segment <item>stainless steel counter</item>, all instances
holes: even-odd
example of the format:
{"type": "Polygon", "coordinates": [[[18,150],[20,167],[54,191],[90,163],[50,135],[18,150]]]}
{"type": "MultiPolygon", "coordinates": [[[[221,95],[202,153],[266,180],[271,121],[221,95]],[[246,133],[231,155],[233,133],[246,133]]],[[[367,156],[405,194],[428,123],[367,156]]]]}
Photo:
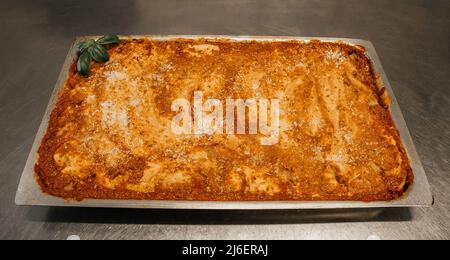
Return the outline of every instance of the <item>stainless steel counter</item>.
{"type": "Polygon", "coordinates": [[[450,4],[449,0],[342,0],[338,1],[326,0],[195,0],[114,1],[52,0],[2,0],[0,4],[0,106],[0,214],[0,238],[25,239],[64,239],[74,234],[83,239],[329,239],[420,239],[431,238],[450,239],[450,105],[449,52],[450,4]],[[376,47],[401,107],[422,160],[435,196],[435,206],[428,209],[395,209],[304,211],[220,211],[80,209],[33,207],[15,207],[14,198],[21,172],[63,61],[72,40],[78,35],[98,35],[107,33],[128,34],[208,34],[321,36],[370,39],[376,47]]]}

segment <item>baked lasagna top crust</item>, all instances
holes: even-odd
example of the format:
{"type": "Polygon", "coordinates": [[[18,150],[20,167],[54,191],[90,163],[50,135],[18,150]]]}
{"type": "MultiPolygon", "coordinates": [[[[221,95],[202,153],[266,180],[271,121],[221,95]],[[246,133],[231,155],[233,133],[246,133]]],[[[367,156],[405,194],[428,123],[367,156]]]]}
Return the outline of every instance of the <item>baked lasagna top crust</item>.
{"type": "Polygon", "coordinates": [[[362,47],[338,43],[286,41],[280,42],[267,42],[200,39],[181,39],[160,41],[149,39],[124,40],[109,50],[111,60],[105,64],[92,64],[90,78],[78,76],[73,65],[50,118],[48,129],[39,149],[35,170],[39,184],[44,192],[67,199],[81,200],[86,198],[111,199],[198,200],[227,201],[264,200],[347,200],[364,201],[391,200],[401,197],[413,180],[412,170],[390,115],[387,95],[362,47]],[[171,129],[171,120],[177,114],[171,110],[172,101],[179,98],[192,99],[194,91],[202,91],[205,97],[244,99],[258,97],[280,99],[280,121],[281,131],[278,144],[267,146],[260,145],[261,135],[175,135],[171,129]]]}

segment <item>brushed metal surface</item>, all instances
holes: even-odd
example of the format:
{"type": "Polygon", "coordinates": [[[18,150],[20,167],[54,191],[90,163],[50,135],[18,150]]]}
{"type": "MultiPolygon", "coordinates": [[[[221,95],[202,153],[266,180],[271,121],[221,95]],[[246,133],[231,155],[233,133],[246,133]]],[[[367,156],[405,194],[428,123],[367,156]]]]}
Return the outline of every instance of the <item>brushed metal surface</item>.
{"type": "Polygon", "coordinates": [[[151,1],[137,0],[124,1],[52,0],[2,0],[0,4],[0,68],[3,72],[0,81],[0,187],[2,194],[0,201],[0,238],[39,239],[65,239],[70,235],[77,235],[84,239],[263,239],[365,239],[369,237],[379,237],[383,239],[450,239],[449,149],[450,145],[449,30],[450,1],[446,0],[425,1],[421,0],[264,0],[155,0],[151,1]],[[113,32],[120,34],[200,34],[329,36],[368,39],[374,43],[397,98],[425,169],[435,198],[435,206],[427,209],[415,208],[328,210],[219,211],[99,209],[32,207],[16,207],[13,202],[19,179],[59,71],[70,44],[77,35],[99,35],[113,32]]]}
{"type": "Polygon", "coordinates": [[[309,41],[314,39],[326,42],[343,42],[350,45],[359,45],[366,48],[366,53],[372,61],[376,73],[380,75],[392,101],[390,108],[393,120],[398,129],[406,151],[409,157],[415,177],[415,182],[401,199],[389,202],[372,202],[368,203],[344,201],[322,201],[306,202],[298,201],[250,202],[246,201],[238,202],[213,202],[191,201],[171,201],[131,200],[84,200],[80,202],[69,202],[62,199],[43,194],[37,184],[34,174],[34,166],[36,159],[36,153],[48,127],[49,117],[57,101],[58,94],[66,81],[71,64],[76,57],[76,47],[78,43],[89,38],[94,39],[99,37],[91,36],[78,37],[72,45],[61,70],[60,74],[51,97],[28,158],[18,189],[15,201],[16,205],[25,206],[97,207],[110,208],[136,208],[159,209],[202,209],[231,210],[252,210],[301,209],[334,209],[400,207],[427,207],[432,205],[433,200],[428,181],[421,162],[418,156],[395,96],[372,43],[364,40],[336,38],[326,38],[258,36],[192,35],[175,35],[173,36],[121,36],[121,39],[149,38],[162,41],[177,39],[197,39],[201,38],[208,39],[224,39],[236,41],[254,40],[259,41],[309,41]]]}

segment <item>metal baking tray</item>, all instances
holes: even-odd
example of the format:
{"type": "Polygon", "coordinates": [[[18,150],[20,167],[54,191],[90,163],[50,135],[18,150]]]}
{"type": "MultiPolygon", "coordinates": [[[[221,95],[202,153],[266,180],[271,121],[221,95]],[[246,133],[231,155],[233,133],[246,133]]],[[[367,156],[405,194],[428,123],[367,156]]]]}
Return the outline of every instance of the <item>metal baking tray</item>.
{"type": "Polygon", "coordinates": [[[168,40],[180,38],[196,39],[200,38],[213,39],[228,39],[238,41],[254,40],[259,41],[288,41],[292,40],[309,41],[313,39],[328,42],[340,41],[352,45],[359,45],[366,48],[368,57],[372,60],[376,72],[380,75],[392,101],[390,110],[410,160],[415,177],[415,181],[406,194],[400,199],[388,202],[369,202],[335,201],[317,201],[313,202],[295,201],[258,201],[252,202],[246,201],[238,202],[184,201],[122,200],[84,200],[80,202],[67,201],[63,199],[44,194],[35,180],[34,169],[37,151],[48,126],[49,117],[56,103],[59,91],[63,86],[68,76],[69,68],[76,56],[76,45],[81,41],[91,37],[80,37],[75,40],[65,61],[37,134],[21,178],[15,201],[16,205],[41,206],[86,207],[121,208],[177,209],[257,210],[284,209],[331,209],[372,208],[415,207],[430,207],[433,203],[433,198],[427,178],[402,114],[392,89],[373,44],[369,41],[355,39],[333,38],[279,37],[267,36],[214,36],[174,35],[172,36],[122,36],[121,39],[140,38],[151,38],[155,40],[168,40]]]}

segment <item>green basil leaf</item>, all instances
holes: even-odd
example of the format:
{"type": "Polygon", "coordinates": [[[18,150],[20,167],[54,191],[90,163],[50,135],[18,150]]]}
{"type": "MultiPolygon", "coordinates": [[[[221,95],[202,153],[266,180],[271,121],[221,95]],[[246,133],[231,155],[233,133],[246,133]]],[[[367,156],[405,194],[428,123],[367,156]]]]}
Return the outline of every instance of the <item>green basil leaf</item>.
{"type": "Polygon", "coordinates": [[[102,37],[96,41],[99,44],[104,45],[111,44],[115,44],[119,43],[119,37],[116,35],[107,35],[103,37],[102,37]]]}
{"type": "Polygon", "coordinates": [[[83,52],[78,59],[77,64],[77,70],[79,74],[85,77],[87,77],[89,74],[90,66],[92,58],[88,52],[83,52]]]}
{"type": "Polygon", "coordinates": [[[80,55],[85,52],[88,48],[95,44],[95,41],[93,40],[89,40],[82,42],[78,44],[77,48],[77,52],[79,56],[80,55]]]}
{"type": "Polygon", "coordinates": [[[106,49],[102,46],[98,44],[93,44],[95,45],[90,46],[87,51],[91,57],[93,59],[97,62],[107,62],[109,59],[109,55],[106,49]]]}

